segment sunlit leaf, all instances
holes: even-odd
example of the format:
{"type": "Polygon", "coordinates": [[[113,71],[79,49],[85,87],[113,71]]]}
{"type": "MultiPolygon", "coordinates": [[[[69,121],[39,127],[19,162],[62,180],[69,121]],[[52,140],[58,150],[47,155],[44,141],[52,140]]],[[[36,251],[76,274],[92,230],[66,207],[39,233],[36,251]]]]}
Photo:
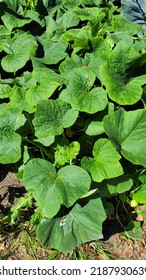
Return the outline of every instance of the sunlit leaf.
{"type": "Polygon", "coordinates": [[[76,166],[67,166],[63,167],[57,172],[54,166],[49,162],[45,160],[41,159],[33,159],[28,162],[24,168],[23,181],[27,191],[31,192],[36,200],[38,205],[41,209],[44,216],[51,218],[56,215],[60,208],[62,204],[68,207],[74,204],[76,200],[84,194],[89,191],[91,180],[89,174],[85,170],[80,167],[76,166]]]}
{"type": "Polygon", "coordinates": [[[94,145],[93,148],[93,154],[94,158],[88,157],[83,157],[82,162],[82,167],[84,168],[91,174],[93,181],[100,182],[105,179],[109,179],[112,178],[117,177],[123,174],[122,166],[121,165],[119,161],[120,159],[120,155],[119,155],[114,147],[108,139],[104,139],[100,138],[102,139],[97,140],[94,145]]]}

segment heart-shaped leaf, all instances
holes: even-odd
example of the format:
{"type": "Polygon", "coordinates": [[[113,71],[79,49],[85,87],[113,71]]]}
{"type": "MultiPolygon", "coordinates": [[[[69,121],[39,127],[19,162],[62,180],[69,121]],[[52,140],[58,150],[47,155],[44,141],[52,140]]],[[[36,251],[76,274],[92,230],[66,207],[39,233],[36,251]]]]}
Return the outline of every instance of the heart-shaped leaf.
{"type": "Polygon", "coordinates": [[[19,18],[9,13],[5,13],[5,15],[1,17],[2,21],[3,21],[5,26],[6,26],[11,32],[13,28],[16,28],[24,26],[26,24],[30,23],[31,21],[32,20],[28,19],[19,18]]]}
{"type": "Polygon", "coordinates": [[[6,40],[8,41],[3,43],[3,48],[7,55],[2,59],[1,64],[4,70],[8,72],[16,72],[17,70],[22,68],[30,58],[34,56],[37,46],[36,40],[35,39],[31,34],[27,33],[19,33],[15,34],[13,38],[6,40]]]}
{"type": "Polygon", "coordinates": [[[90,200],[86,205],[82,207],[78,204],[76,204],[69,214],[61,218],[45,219],[42,220],[37,229],[37,237],[41,244],[46,247],[54,248],[60,251],[69,251],[73,250],[76,246],[82,244],[80,243],[96,240],[102,238],[102,222],[106,219],[106,215],[100,198],[95,198],[97,199],[90,200]]]}
{"type": "Polygon", "coordinates": [[[120,160],[120,156],[117,152],[115,148],[112,144],[108,139],[104,139],[100,138],[102,139],[97,140],[94,145],[93,148],[93,154],[94,158],[86,157],[85,156],[82,160],[82,167],[88,171],[91,175],[93,180],[97,182],[101,182],[102,180],[117,177],[123,174],[122,166],[121,165],[119,161],[120,160]]]}
{"type": "Polygon", "coordinates": [[[120,109],[113,113],[108,115],[109,116],[105,116],[103,122],[105,131],[113,143],[125,158],[132,162],[134,164],[138,164],[142,165],[146,167],[146,148],[145,150],[146,144],[146,109],[140,109],[133,111],[126,112],[123,108],[120,108],[120,109]]]}
{"type": "Polygon", "coordinates": [[[132,197],[132,199],[133,199],[139,204],[146,204],[146,184],[142,184],[144,185],[141,185],[139,189],[134,192],[131,193],[132,197]]]}
{"type": "Polygon", "coordinates": [[[48,99],[50,100],[42,100],[42,101],[38,103],[36,110],[35,117],[33,121],[34,126],[35,130],[35,134],[39,139],[39,140],[43,139],[44,146],[45,144],[46,146],[45,139],[45,138],[48,139],[48,137],[53,137],[56,135],[60,135],[63,131],[63,129],[69,127],[74,124],[77,118],[78,114],[78,112],[72,109],[70,105],[64,102],[60,99],[54,100],[48,99]]]}
{"type": "Polygon", "coordinates": [[[21,157],[21,138],[19,134],[15,132],[17,129],[23,125],[25,121],[25,117],[22,115],[21,110],[17,108],[16,104],[13,106],[3,104],[1,105],[0,106],[0,163],[4,164],[13,163],[17,162],[21,157]]]}
{"type": "Polygon", "coordinates": [[[46,68],[35,68],[33,72],[32,71],[32,76],[36,82],[36,85],[32,87],[29,87],[26,94],[28,103],[29,103],[33,106],[36,106],[39,101],[43,100],[47,100],[53,93],[56,89],[58,87],[62,85],[64,81],[64,79],[59,75],[50,69],[46,68]]]}
{"type": "Polygon", "coordinates": [[[17,102],[18,104],[18,105],[22,110],[30,113],[34,112],[34,108],[30,102],[29,103],[26,95],[26,90],[24,88],[20,87],[14,86],[12,90],[11,88],[10,97],[10,105],[11,103],[14,107],[17,102]]]}
{"type": "Polygon", "coordinates": [[[95,80],[95,75],[90,69],[86,68],[74,68],[67,77],[69,80],[69,84],[66,89],[61,92],[60,97],[62,99],[66,102],[68,102],[74,109],[92,114],[105,109],[105,108],[107,104],[107,97],[106,93],[104,89],[100,87],[94,87],[92,90],[91,88],[95,80]]]}
{"type": "Polygon", "coordinates": [[[64,59],[67,55],[67,53],[65,52],[68,45],[67,42],[61,39],[60,38],[57,42],[51,41],[51,40],[47,33],[45,33],[40,37],[38,38],[40,43],[41,43],[44,49],[44,57],[42,58],[38,58],[38,60],[45,64],[51,65],[49,64],[55,64],[59,62],[60,60],[64,59]]]}
{"type": "Polygon", "coordinates": [[[127,175],[123,175],[112,179],[106,180],[99,184],[98,188],[100,192],[101,197],[111,197],[127,191],[129,191],[133,184],[132,178],[131,180],[127,175]]]}
{"type": "Polygon", "coordinates": [[[120,41],[111,53],[108,60],[106,64],[105,64],[100,67],[100,75],[102,83],[106,86],[106,89],[108,94],[111,99],[121,105],[131,105],[135,103],[141,98],[142,94],[142,85],[145,84],[146,79],[146,75],[138,76],[140,77],[135,77],[135,73],[134,75],[133,72],[138,65],[138,60],[140,56],[138,52],[134,50],[135,49],[124,42],[120,41]]]}
{"type": "Polygon", "coordinates": [[[26,164],[24,168],[23,181],[27,191],[31,192],[36,200],[38,205],[42,211],[42,215],[51,218],[56,215],[60,208],[62,204],[68,207],[74,204],[76,200],[84,194],[89,191],[91,180],[89,174],[85,170],[80,167],[76,166],[66,166],[61,168],[57,174],[55,167],[49,162],[45,160],[41,159],[32,159],[26,164]]]}

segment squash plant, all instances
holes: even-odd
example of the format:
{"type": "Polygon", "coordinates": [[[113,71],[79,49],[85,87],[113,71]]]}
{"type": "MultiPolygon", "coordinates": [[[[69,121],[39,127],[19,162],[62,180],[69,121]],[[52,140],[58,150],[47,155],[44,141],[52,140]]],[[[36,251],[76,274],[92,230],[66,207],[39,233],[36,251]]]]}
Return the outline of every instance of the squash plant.
{"type": "Polygon", "coordinates": [[[28,193],[26,197],[19,199],[17,204],[12,207],[9,215],[10,221],[14,224],[21,207],[30,207],[32,199],[35,199],[36,213],[30,218],[37,223],[37,238],[43,246],[50,247],[63,251],[70,251],[78,245],[82,243],[102,238],[102,226],[111,208],[109,201],[111,197],[119,195],[119,200],[126,196],[128,201],[136,201],[133,205],[146,203],[146,111],[145,107],[146,99],[146,50],[145,13],[144,1],[118,1],[98,0],[58,0],[54,1],[38,0],[31,1],[27,0],[0,0],[0,66],[1,70],[0,87],[0,164],[13,164],[18,171],[17,175],[22,181],[28,193]]]}

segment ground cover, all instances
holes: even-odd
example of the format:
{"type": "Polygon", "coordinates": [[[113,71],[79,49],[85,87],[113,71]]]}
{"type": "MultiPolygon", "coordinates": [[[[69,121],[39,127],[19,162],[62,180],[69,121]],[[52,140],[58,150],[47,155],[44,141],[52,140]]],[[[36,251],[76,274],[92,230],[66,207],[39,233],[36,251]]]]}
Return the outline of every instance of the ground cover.
{"type": "Polygon", "coordinates": [[[0,194],[1,244],[0,251],[2,259],[10,258],[14,259],[77,258],[112,258],[145,259],[146,173],[146,112],[145,108],[146,96],[146,53],[145,42],[146,38],[145,7],[142,1],[120,1],[82,0],[70,1],[22,0],[18,1],[10,0],[0,0],[0,67],[1,71],[0,88],[0,155],[1,175],[0,194]],[[22,244],[22,250],[18,250],[15,240],[22,244]],[[28,252],[26,239],[32,249],[28,252]]]}

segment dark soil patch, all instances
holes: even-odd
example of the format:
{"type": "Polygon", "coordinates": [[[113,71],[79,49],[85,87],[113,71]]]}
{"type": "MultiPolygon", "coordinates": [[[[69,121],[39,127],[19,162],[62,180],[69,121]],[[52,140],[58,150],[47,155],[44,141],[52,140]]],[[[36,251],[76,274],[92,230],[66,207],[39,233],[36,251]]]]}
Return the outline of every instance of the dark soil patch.
{"type": "Polygon", "coordinates": [[[14,204],[17,198],[21,196],[25,193],[25,190],[22,184],[16,177],[14,173],[13,173],[10,169],[5,172],[5,176],[0,174],[0,212],[4,214],[9,211],[10,207],[14,204]]]}

